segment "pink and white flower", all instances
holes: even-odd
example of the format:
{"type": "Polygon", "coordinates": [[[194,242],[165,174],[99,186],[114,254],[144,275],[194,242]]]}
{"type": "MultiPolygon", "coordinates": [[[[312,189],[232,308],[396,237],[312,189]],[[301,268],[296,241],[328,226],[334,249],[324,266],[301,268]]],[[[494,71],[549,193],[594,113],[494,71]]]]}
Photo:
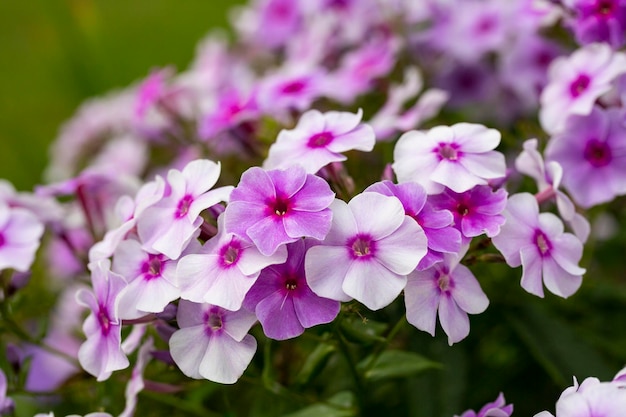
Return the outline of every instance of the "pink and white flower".
{"type": "Polygon", "coordinates": [[[589,114],[598,98],[612,89],[613,83],[619,75],[626,73],[626,55],[620,52],[614,52],[608,44],[594,43],[577,50],[570,57],[560,57],[554,60],[550,66],[548,84],[543,91],[540,98],[541,107],[539,117],[543,129],[550,134],[560,133],[564,127],[568,116],[573,115],[585,116],[589,114]]]}
{"type": "Polygon", "coordinates": [[[310,110],[303,114],[295,128],[290,130],[282,130],[279,134],[275,143],[270,147],[268,156],[263,165],[265,169],[284,169],[293,164],[301,164],[307,173],[313,174],[323,167],[332,162],[343,161],[347,159],[342,153],[354,149],[368,152],[372,150],[376,142],[373,130],[369,125],[361,123],[362,113],[361,109],[356,113],[334,111],[323,113],[316,110],[310,110]]]}
{"type": "Polygon", "coordinates": [[[121,334],[122,322],[118,314],[118,295],[127,284],[121,276],[110,271],[110,263],[107,259],[94,264],[90,264],[93,292],[83,289],[76,294],[77,302],[90,309],[91,313],[84,322],[83,330],[88,339],[81,346],[78,353],[78,358],[81,365],[86,371],[97,377],[98,381],[107,380],[113,371],[127,368],[129,362],[121,347],[121,334]]]}
{"type": "Polygon", "coordinates": [[[469,333],[470,327],[468,314],[478,314],[484,312],[488,306],[489,300],[482,290],[478,282],[470,270],[459,262],[466,251],[467,247],[459,254],[444,254],[443,262],[435,264],[429,269],[409,274],[407,284],[404,290],[407,320],[418,329],[425,331],[434,336],[437,315],[443,329],[448,336],[448,343],[451,345],[464,339],[469,333]]]}
{"type": "Polygon", "coordinates": [[[199,252],[186,255],[179,260],[176,273],[181,291],[181,298],[198,303],[208,303],[234,311],[239,310],[246,295],[259,276],[262,269],[270,265],[284,262],[287,258],[287,250],[285,246],[279,247],[271,256],[264,256],[250,240],[240,238],[233,234],[225,232],[223,225],[224,214],[218,218],[218,234],[206,242],[199,252]]]}
{"type": "Polygon", "coordinates": [[[348,204],[338,199],[331,205],[333,220],[331,229],[321,245],[311,247],[306,254],[305,263],[305,270],[309,286],[319,296],[340,301],[348,301],[354,298],[374,311],[389,305],[399,294],[406,285],[406,276],[415,269],[427,251],[427,240],[423,230],[413,219],[405,215],[404,208],[399,199],[372,192],[366,192],[356,196],[348,204]]]}
{"type": "Polygon", "coordinates": [[[579,239],[571,233],[564,233],[563,224],[557,216],[551,213],[539,213],[539,208],[535,197],[527,193],[521,193],[510,196],[504,215],[507,221],[501,228],[501,233],[492,239],[494,246],[501,252],[509,266],[514,267],[522,265],[523,269],[521,281],[521,286],[530,293],[540,297],[544,296],[542,281],[550,292],[562,297],[567,298],[576,292],[580,286],[585,269],[577,266],[582,256],[583,246],[579,239]]]}
{"type": "Polygon", "coordinates": [[[224,384],[234,384],[243,373],[252,359],[256,350],[257,344],[255,339],[247,333],[256,321],[256,315],[244,309],[233,312],[208,304],[197,304],[185,300],[181,300],[178,307],[177,320],[180,329],[173,334],[169,341],[170,352],[174,361],[186,376],[196,379],[205,379],[224,384]]]}
{"type": "Polygon", "coordinates": [[[493,150],[499,145],[501,136],[498,131],[478,124],[460,123],[451,126],[437,126],[425,132],[419,131],[409,131],[401,136],[394,149],[394,162],[392,167],[400,183],[411,181],[421,184],[430,195],[442,192],[445,186],[460,194],[478,185],[486,185],[489,180],[505,177],[506,167],[504,157],[501,153],[493,150]]]}

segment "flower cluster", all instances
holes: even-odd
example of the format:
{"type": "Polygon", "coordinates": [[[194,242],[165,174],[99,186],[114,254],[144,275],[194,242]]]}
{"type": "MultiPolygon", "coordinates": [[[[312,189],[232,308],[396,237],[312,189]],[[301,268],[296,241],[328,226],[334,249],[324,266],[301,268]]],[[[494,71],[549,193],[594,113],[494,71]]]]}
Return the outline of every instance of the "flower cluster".
{"type": "MultiPolygon", "coordinates": [[[[34,194],[18,193],[5,183],[0,184],[0,270],[6,270],[13,286],[2,285],[6,297],[24,285],[22,275],[30,270],[45,229],[48,233],[47,255],[56,286],[65,292],[42,338],[22,340],[18,362],[35,364],[25,371],[29,390],[54,391],[82,368],[101,382],[135,363],[126,391],[125,417],[133,415],[142,389],[171,394],[194,386],[167,376],[160,382],[144,378],[151,368],[172,371],[172,364],[188,378],[235,385],[245,374],[276,394],[287,394],[290,381],[301,388],[344,358],[361,399],[357,407],[347,400],[340,405],[349,411],[366,409],[368,382],[412,375],[435,365],[409,350],[416,344],[393,339],[405,321],[434,338],[438,320],[450,346],[470,336],[470,315],[480,315],[506,297],[485,271],[493,262],[521,268],[521,289],[515,307],[544,297],[544,287],[557,297],[570,298],[583,286],[583,247],[592,236],[585,211],[626,194],[626,56],[622,51],[626,6],[620,1],[529,2],[524,0],[412,1],[257,0],[235,13],[236,46],[212,35],[200,44],[194,64],[185,72],[160,69],[127,90],[86,103],[62,129],[47,176],[54,183],[38,187],[34,194]],[[398,325],[377,333],[375,325],[362,333],[349,326],[357,317],[365,327],[369,318],[394,317],[398,325]],[[579,49],[544,35],[558,24],[574,33],[579,49]],[[510,127],[521,117],[534,125],[541,139],[524,137],[510,127]],[[272,358],[272,340],[280,341],[286,352],[272,358]],[[84,338],[75,335],[81,321],[84,338]],[[314,348],[307,345],[306,336],[317,342],[314,348]],[[273,369],[281,361],[284,375],[273,369]]],[[[623,374],[608,384],[589,379],[566,390],[557,403],[557,417],[602,415],[613,416],[626,409],[623,374]],[[586,404],[592,414],[574,414],[586,404]]],[[[511,416],[514,407],[500,396],[477,413],[469,409],[461,417],[511,416]]],[[[14,406],[6,396],[7,379],[0,371],[0,415],[14,406]]],[[[310,407],[320,416],[336,397],[310,407]]],[[[330,395],[315,387],[303,399],[330,395]]],[[[342,397],[346,383],[341,381],[330,392],[342,397]]]]}

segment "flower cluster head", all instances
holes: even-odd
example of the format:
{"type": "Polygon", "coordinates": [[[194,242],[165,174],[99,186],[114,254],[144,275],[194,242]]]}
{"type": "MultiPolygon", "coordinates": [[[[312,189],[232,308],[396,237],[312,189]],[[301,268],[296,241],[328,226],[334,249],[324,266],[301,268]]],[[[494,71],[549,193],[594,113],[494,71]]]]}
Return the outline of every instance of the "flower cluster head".
{"type": "MultiPolygon", "coordinates": [[[[328,405],[347,415],[368,405],[370,389],[379,389],[371,402],[392,386],[371,381],[411,376],[427,364],[414,353],[397,351],[418,345],[407,338],[392,340],[400,332],[420,330],[434,337],[439,322],[444,335],[418,351],[464,342],[468,352],[479,351],[470,335],[470,315],[481,314],[497,301],[498,309],[517,293],[497,298],[505,272],[484,273],[490,261],[521,268],[521,288],[541,298],[545,290],[567,299],[583,285],[582,252],[603,205],[626,194],[626,54],[626,0],[253,0],[233,14],[236,39],[232,48],[225,39],[211,34],[200,44],[192,67],[178,74],[172,68],[158,69],[128,89],[87,103],[61,131],[47,176],[57,183],[38,188],[36,195],[21,195],[0,180],[0,316],[10,318],[15,289],[25,286],[45,229],[52,287],[65,286],[43,337],[24,337],[20,360],[30,360],[25,389],[50,392],[82,368],[101,382],[129,365],[126,407],[119,417],[133,417],[141,389],[173,394],[188,389],[181,380],[151,381],[150,360],[177,367],[186,377],[234,385],[245,372],[281,399],[281,414],[323,414],[328,405]],[[300,412],[292,410],[301,400],[318,399],[340,386],[348,400],[327,399],[300,412]],[[324,379],[348,369],[354,382],[341,380],[320,391],[324,379]],[[559,24],[572,31],[576,42],[566,42],[559,24]],[[258,343],[265,355],[254,360],[258,343]],[[543,129],[533,140],[522,136],[543,129]]],[[[557,403],[556,417],[623,417],[626,409],[626,370],[609,382],[588,379],[567,389],[557,403]]],[[[188,411],[242,414],[213,399],[215,386],[185,392],[188,411]]],[[[510,417],[514,409],[501,395],[478,411],[466,410],[460,417],[510,417]]],[[[19,372],[0,371],[0,415],[9,412],[19,372]]],[[[240,392],[247,396],[259,384],[244,384],[240,392]]],[[[555,417],[546,411],[535,417],[555,417]]]]}

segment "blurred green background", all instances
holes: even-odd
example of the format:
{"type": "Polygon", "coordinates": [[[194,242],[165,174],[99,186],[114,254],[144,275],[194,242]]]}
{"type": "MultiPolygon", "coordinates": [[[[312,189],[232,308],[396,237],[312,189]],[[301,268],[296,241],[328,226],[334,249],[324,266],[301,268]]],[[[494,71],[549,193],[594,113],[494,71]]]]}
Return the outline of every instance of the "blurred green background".
{"type": "Polygon", "coordinates": [[[210,30],[217,27],[227,30],[227,9],[244,1],[210,0],[33,0],[23,1],[1,0],[0,5],[0,178],[11,180],[19,190],[29,190],[42,180],[42,172],[47,163],[49,145],[55,138],[61,124],[71,116],[82,101],[90,97],[103,94],[112,89],[124,87],[148,74],[152,68],[173,65],[179,70],[185,69],[192,60],[197,42],[210,30]]]}

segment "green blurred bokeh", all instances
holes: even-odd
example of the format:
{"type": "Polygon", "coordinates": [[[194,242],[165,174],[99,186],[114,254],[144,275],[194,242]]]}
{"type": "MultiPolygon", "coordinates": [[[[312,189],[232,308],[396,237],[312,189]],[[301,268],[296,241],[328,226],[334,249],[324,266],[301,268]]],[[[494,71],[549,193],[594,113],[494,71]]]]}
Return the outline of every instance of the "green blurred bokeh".
{"type": "Polygon", "coordinates": [[[243,1],[219,0],[38,0],[19,1],[2,0],[0,4],[0,178],[11,180],[19,190],[29,190],[42,180],[42,172],[47,163],[49,145],[55,138],[61,124],[71,116],[81,102],[87,98],[103,94],[112,89],[124,87],[146,75],[152,68],[173,65],[179,70],[185,69],[193,57],[196,43],[213,28],[228,28],[227,9],[243,1]]]}

